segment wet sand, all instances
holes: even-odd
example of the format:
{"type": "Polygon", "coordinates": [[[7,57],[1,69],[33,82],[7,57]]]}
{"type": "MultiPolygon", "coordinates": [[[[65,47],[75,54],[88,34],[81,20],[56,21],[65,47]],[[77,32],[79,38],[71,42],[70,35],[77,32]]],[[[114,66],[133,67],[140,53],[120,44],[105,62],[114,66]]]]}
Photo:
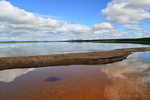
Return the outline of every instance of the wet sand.
{"type": "Polygon", "coordinates": [[[107,51],[90,52],[82,53],[76,53],[60,54],[48,55],[30,56],[11,57],[1,57],[0,60],[0,70],[8,69],[19,68],[31,68],[51,66],[57,66],[68,65],[72,65],[93,64],[105,64],[120,61],[124,59],[133,52],[148,51],[150,51],[150,47],[146,47],[144,48],[134,48],[122,49],[107,51]]]}

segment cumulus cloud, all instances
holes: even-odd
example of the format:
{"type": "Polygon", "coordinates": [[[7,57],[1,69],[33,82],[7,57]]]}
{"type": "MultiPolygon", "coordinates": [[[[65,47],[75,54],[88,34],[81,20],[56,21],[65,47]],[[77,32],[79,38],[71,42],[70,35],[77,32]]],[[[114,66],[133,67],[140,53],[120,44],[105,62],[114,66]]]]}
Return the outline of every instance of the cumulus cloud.
{"type": "Polygon", "coordinates": [[[143,1],[139,0],[113,0],[109,3],[108,4],[106,8],[102,10],[103,11],[101,12],[107,16],[105,20],[109,22],[122,23],[140,23],[138,22],[145,20],[143,19],[147,19],[150,18],[150,13],[146,10],[150,10],[150,1],[148,0],[141,0],[143,1]]]}
{"type": "Polygon", "coordinates": [[[133,8],[137,8],[150,9],[150,1],[148,0],[127,0],[125,1],[129,2],[129,6],[133,8]]]}
{"type": "MultiPolygon", "coordinates": [[[[74,23],[67,22],[50,18],[46,18],[30,12],[28,12],[24,10],[14,6],[9,2],[2,0],[4,1],[0,1],[0,40],[60,40],[79,39],[91,39],[110,38],[118,38],[131,37],[134,35],[127,33],[129,34],[120,31],[114,26],[111,23],[105,22],[91,26],[87,26],[74,23]]],[[[129,14],[124,7],[124,2],[123,4],[118,3],[118,7],[116,8],[115,9],[116,5],[110,2],[107,8],[103,10],[104,13],[108,13],[108,17],[111,17],[107,19],[114,20],[115,20],[123,22],[130,22],[131,20],[133,18],[133,22],[136,22],[140,20],[136,20],[136,18],[140,17],[141,19],[141,15],[135,16],[132,17],[132,18],[126,19],[127,18],[123,16],[124,20],[122,20],[122,17],[116,17],[116,15],[123,13],[119,8],[121,8],[125,9],[126,14],[125,15],[129,14]],[[113,8],[111,12],[109,6],[109,5],[113,8]],[[113,17],[109,15],[112,14],[114,18],[111,18],[113,17]],[[117,10],[117,8],[118,9],[118,13],[117,10]],[[114,12],[114,13],[110,13],[112,12],[114,12]],[[112,7],[115,6],[114,8],[112,7]]],[[[143,14],[147,13],[148,17],[149,15],[149,14],[146,10],[142,9],[138,8],[143,11],[143,14]]],[[[135,7],[131,8],[127,7],[128,9],[135,9],[135,7]]],[[[139,34],[137,34],[137,37],[142,36],[139,34]]],[[[148,10],[148,7],[144,8],[148,10]]],[[[132,13],[134,13],[134,10],[133,11],[132,13]]]]}
{"type": "Polygon", "coordinates": [[[31,40],[29,39],[36,40],[40,39],[43,40],[57,40],[64,39],[62,40],[71,39],[87,39],[91,38],[88,36],[93,35],[92,37],[97,37],[92,34],[95,33],[99,34],[104,32],[104,29],[108,31],[106,32],[109,33],[111,31],[108,29],[112,29],[116,28],[109,23],[94,24],[96,25],[90,27],[78,24],[57,20],[50,18],[45,18],[37,16],[36,15],[36,14],[31,13],[13,6],[10,2],[4,1],[0,1],[0,23],[0,35],[1,35],[0,39],[7,40],[7,39],[12,40],[17,40],[15,39],[24,40],[31,40]],[[98,33],[97,31],[98,29],[98,33]]]}
{"type": "Polygon", "coordinates": [[[111,29],[116,28],[114,26],[109,23],[105,22],[100,24],[95,24],[93,27],[93,29],[99,30],[104,29],[111,29]]]}
{"type": "Polygon", "coordinates": [[[3,22],[5,21],[12,24],[25,24],[32,25],[28,27],[33,27],[33,25],[41,26],[46,27],[60,27],[62,23],[59,21],[52,19],[46,19],[39,17],[35,16],[33,13],[27,12],[23,10],[13,6],[14,5],[10,5],[12,4],[6,1],[0,1],[0,12],[1,10],[0,17],[0,21],[4,21],[3,22]]]}
{"type": "Polygon", "coordinates": [[[122,26],[128,30],[140,30],[138,31],[143,30],[145,29],[143,28],[138,25],[137,25],[126,24],[122,26]]]}
{"type": "Polygon", "coordinates": [[[65,40],[64,35],[68,35],[68,37],[73,35],[76,34],[82,34],[85,36],[87,33],[91,33],[91,28],[83,25],[78,24],[74,24],[50,18],[45,18],[39,17],[34,14],[18,8],[13,6],[12,4],[6,1],[0,1],[0,23],[1,23],[0,27],[1,39],[15,39],[18,37],[19,39],[23,39],[24,37],[28,37],[28,39],[33,38],[31,39],[35,39],[34,37],[42,38],[52,40],[55,38],[56,39],[60,37],[64,38],[65,40]],[[10,37],[13,35],[13,38],[10,37]],[[84,32],[86,34],[83,34],[84,32]]]}

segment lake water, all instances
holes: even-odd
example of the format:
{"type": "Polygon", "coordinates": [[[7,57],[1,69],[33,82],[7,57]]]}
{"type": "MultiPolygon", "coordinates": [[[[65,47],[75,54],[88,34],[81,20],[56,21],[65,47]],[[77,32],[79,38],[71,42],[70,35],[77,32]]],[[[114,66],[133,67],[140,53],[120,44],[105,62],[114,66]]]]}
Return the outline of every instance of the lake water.
{"type": "Polygon", "coordinates": [[[0,43],[0,57],[4,57],[17,56],[24,56],[39,55],[56,54],[65,53],[82,52],[97,51],[114,50],[112,49],[126,48],[143,47],[150,47],[147,45],[131,44],[127,44],[111,43],[82,43],[60,42],[48,42],[44,43],[0,43]]]}
{"type": "MultiPolygon", "coordinates": [[[[101,65],[78,65],[62,66],[52,67],[36,68],[20,69],[0,70],[0,100],[125,100],[123,99],[132,100],[150,100],[150,52],[136,52],[127,57],[125,60],[109,64],[101,65]]],[[[17,56],[43,55],[48,54],[66,53],[77,52],[100,51],[122,48],[145,47],[148,45],[123,44],[113,44],[91,43],[31,43],[27,44],[27,43],[23,44],[0,44],[0,57],[17,56]]]]}

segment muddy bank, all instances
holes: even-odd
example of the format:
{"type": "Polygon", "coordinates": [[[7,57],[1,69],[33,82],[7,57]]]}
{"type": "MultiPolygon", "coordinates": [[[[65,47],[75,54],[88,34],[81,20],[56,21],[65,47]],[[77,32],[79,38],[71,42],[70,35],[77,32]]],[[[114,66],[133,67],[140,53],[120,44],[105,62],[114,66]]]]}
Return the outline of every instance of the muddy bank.
{"type": "Polygon", "coordinates": [[[0,70],[16,68],[27,68],[40,67],[53,66],[70,65],[94,64],[103,64],[115,62],[120,61],[124,59],[130,54],[133,52],[146,51],[150,51],[150,47],[146,48],[137,48],[121,49],[109,51],[90,52],[82,53],[75,53],[61,54],[47,55],[33,56],[29,56],[11,57],[1,57],[0,60],[0,70]]]}

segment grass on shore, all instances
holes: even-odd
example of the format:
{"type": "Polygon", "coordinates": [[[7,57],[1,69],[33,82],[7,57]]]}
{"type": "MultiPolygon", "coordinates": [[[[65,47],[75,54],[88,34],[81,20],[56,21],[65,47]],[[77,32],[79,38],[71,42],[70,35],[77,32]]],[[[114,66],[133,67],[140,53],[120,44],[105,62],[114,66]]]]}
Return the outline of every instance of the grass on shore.
{"type": "Polygon", "coordinates": [[[90,40],[70,40],[65,42],[88,42],[101,43],[128,43],[137,44],[150,45],[150,38],[135,38],[131,39],[104,39],[90,40]]]}
{"type": "Polygon", "coordinates": [[[0,41],[0,43],[33,43],[48,42],[86,42],[101,43],[128,43],[137,44],[150,45],[150,38],[133,38],[131,39],[104,39],[90,40],[74,40],[60,41],[0,41]]]}

